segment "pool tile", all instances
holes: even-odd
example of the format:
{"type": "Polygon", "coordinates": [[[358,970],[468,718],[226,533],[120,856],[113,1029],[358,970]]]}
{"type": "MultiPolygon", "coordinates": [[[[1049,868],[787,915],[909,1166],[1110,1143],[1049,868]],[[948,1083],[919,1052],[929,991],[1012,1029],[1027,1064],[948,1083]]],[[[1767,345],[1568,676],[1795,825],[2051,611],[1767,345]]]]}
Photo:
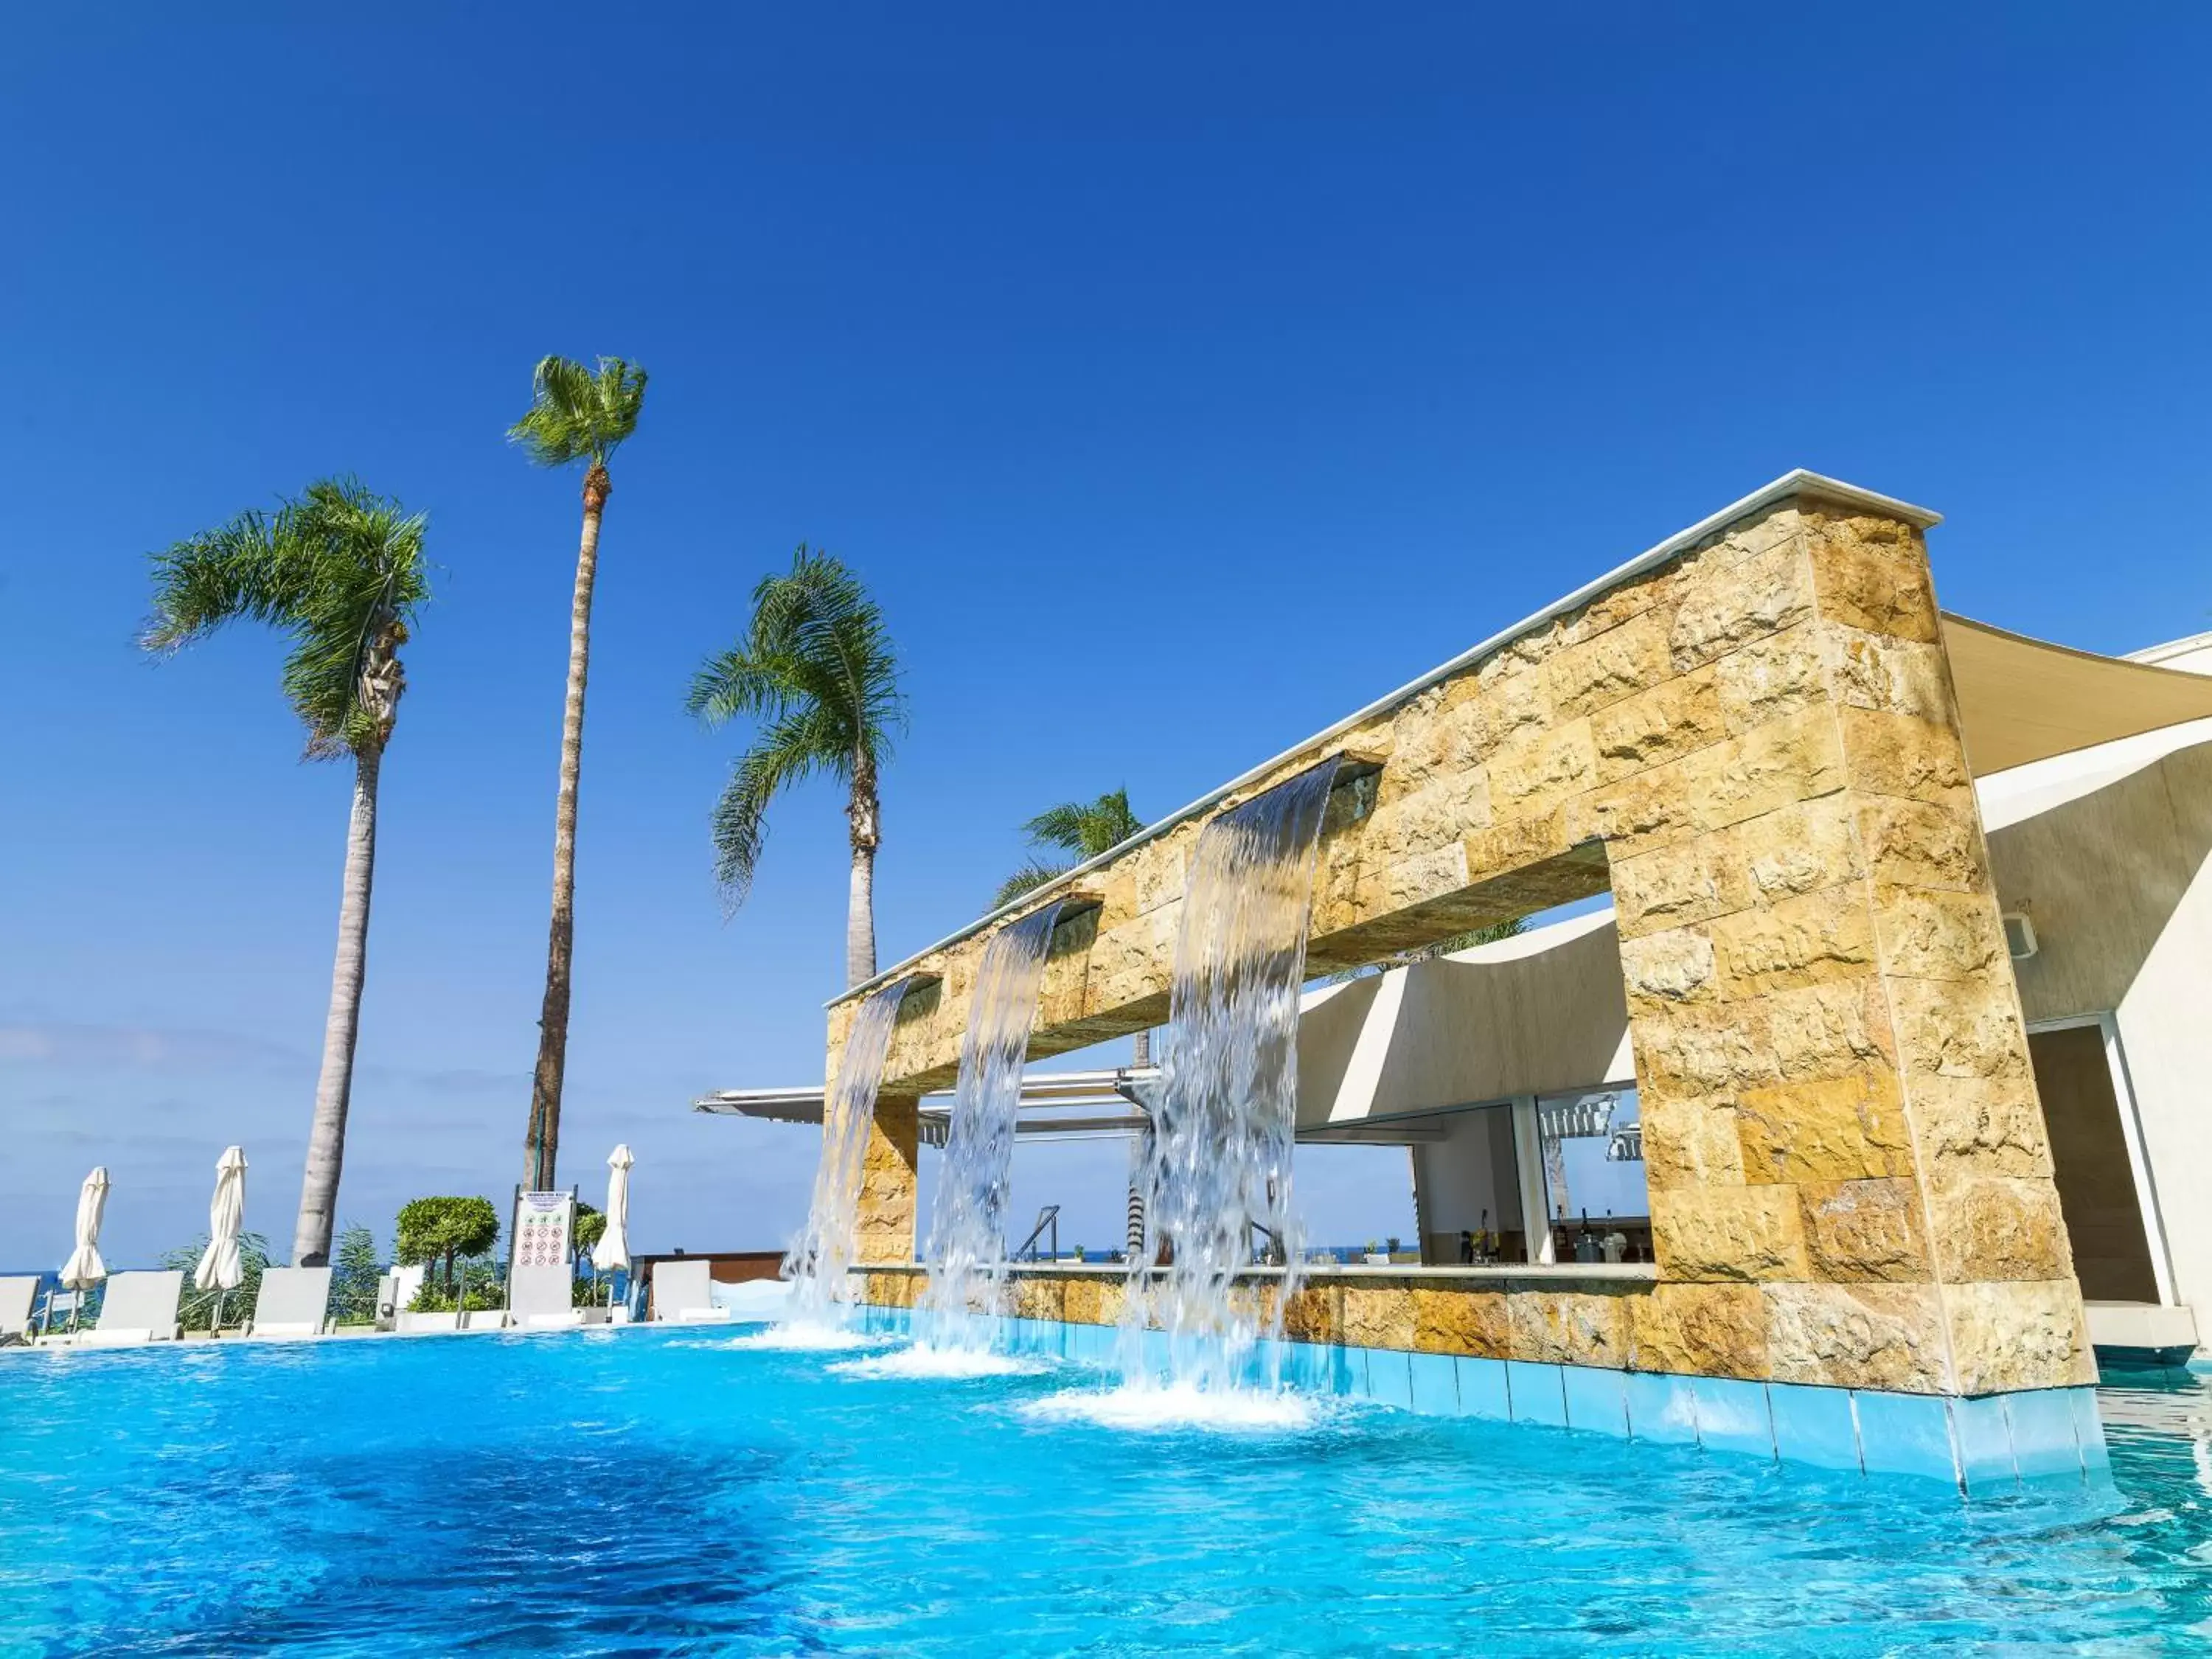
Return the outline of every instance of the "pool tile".
{"type": "Polygon", "coordinates": [[[1460,1413],[1457,1369],[1452,1356],[1431,1353],[1416,1353],[1410,1356],[1412,1409],[1422,1414],[1455,1416],[1460,1413]]]}
{"type": "Polygon", "coordinates": [[[1625,1438],[1628,1432],[1626,1373],[1608,1368],[1568,1365],[1561,1368],[1567,1425],[1577,1430],[1625,1438]]]}
{"type": "Polygon", "coordinates": [[[1857,1431],[1850,1391],[1838,1388],[1771,1382],[1766,1386],[1777,1454],[1784,1460],[1856,1474],[1862,1470],[1857,1431]]]}
{"type": "Polygon", "coordinates": [[[1511,1414],[1505,1361],[1464,1355],[1455,1359],[1461,1414],[1486,1420],[1511,1421],[1511,1414]]]}
{"type": "Polygon", "coordinates": [[[1950,1403],[1960,1468],[1970,1495],[1989,1495],[2017,1490],[2018,1477],[2002,1395],[1954,1398],[1950,1403]]]}
{"type": "Polygon", "coordinates": [[[1563,1368],[1557,1364],[1510,1360],[1505,1362],[1513,1421],[1565,1427],[1566,1421],[1563,1368]]]}
{"type": "Polygon", "coordinates": [[[1957,1477],[1948,1411],[1942,1397],[1863,1389],[1853,1394],[1853,1404],[1857,1417],[1863,1468],[1869,1474],[1896,1474],[1937,1479],[1956,1484],[1957,1477]]]}
{"type": "Polygon", "coordinates": [[[2082,1478],[2082,1462],[2076,1436],[2069,1389],[2054,1389],[2019,1392],[2002,1396],[2014,1462],[2021,1482],[2078,1486],[2082,1478]]]}
{"type": "MultiPolygon", "coordinates": [[[[1324,1396],[1355,1393],[1349,1351],[1332,1345],[1294,1342],[1285,1342],[1285,1378],[1295,1388],[1324,1396]]],[[[1364,1385],[1364,1366],[1358,1375],[1364,1385]]]]}
{"type": "Polygon", "coordinates": [[[1409,1364],[1412,1355],[1403,1351],[1370,1348],[1363,1350],[1367,1370],[1367,1396],[1379,1404],[1410,1410],[1413,1405],[1409,1364]]]}
{"type": "Polygon", "coordinates": [[[1700,1445],[1707,1449],[1762,1455],[1771,1460],[1775,1455],[1771,1418],[1765,1383],[1701,1376],[1692,1381],[1700,1445]]]}
{"type": "Polygon", "coordinates": [[[2112,1478],[2110,1456],[2094,1389],[2084,1387],[2064,1390],[2069,1396],[2077,1442],[2087,1480],[2093,1484],[2109,1485],[2112,1478]]]}
{"type": "Polygon", "coordinates": [[[1692,1382],[1688,1377],[1664,1373],[1634,1372],[1626,1375],[1626,1392],[1630,1435],[1632,1438],[1662,1443],[1696,1444],[1698,1437],[1695,1400],[1692,1382]]]}

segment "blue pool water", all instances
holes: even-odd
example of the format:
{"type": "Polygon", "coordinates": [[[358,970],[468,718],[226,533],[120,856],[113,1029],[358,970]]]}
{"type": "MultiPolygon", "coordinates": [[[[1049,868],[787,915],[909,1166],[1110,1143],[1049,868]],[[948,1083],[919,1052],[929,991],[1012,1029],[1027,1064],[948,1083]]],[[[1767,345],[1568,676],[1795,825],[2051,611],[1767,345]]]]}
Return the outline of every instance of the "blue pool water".
{"type": "Polygon", "coordinates": [[[971,1380],[852,1375],[850,1355],[749,1350],[727,1334],[624,1332],[0,1356],[0,1653],[53,1655],[1155,1655],[2016,1652],[2192,1653],[2212,1650],[2212,1395],[2183,1375],[2104,1393],[2117,1486],[1966,1504],[1936,1484],[1837,1476],[1685,1449],[1329,1403],[1302,1428],[1166,1430],[1108,1427],[1039,1404],[1103,1382],[1071,1367],[971,1380]]]}

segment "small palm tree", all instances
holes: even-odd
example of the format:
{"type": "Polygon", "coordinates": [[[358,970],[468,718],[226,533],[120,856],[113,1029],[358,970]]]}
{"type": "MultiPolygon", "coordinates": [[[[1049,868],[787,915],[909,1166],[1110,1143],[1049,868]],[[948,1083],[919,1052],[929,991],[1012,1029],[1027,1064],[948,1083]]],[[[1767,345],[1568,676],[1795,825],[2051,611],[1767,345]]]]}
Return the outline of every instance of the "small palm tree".
{"type": "MultiPolygon", "coordinates": [[[[1003,882],[995,896],[995,906],[1003,906],[1062,874],[1074,866],[1097,857],[1140,832],[1145,827],[1130,809],[1126,787],[1103,794],[1091,802],[1069,802],[1053,806],[1023,826],[1033,854],[1028,862],[1003,882]],[[1066,861],[1055,861],[1039,855],[1049,849],[1072,855],[1066,861]]],[[[1133,1038],[1132,1063],[1139,1069],[1152,1064],[1151,1031],[1140,1029],[1133,1038]]]]}
{"type": "Polygon", "coordinates": [[[332,986],[292,1258],[296,1266],[322,1266],[328,1261],[343,1157],[365,967],[376,836],[379,777],[405,683],[398,650],[410,637],[415,612],[429,597],[423,550],[425,520],[350,482],[325,480],[270,514],[251,511],[153,556],[154,606],[142,643],[166,654],[241,619],[266,623],[289,637],[283,689],[307,731],[307,755],[315,759],[352,757],[355,779],[332,986]]]}
{"type": "Polygon", "coordinates": [[[686,710],[712,728],[743,716],[756,726],[752,743],[738,761],[711,817],[716,873],[728,909],[733,913],[745,898],[763,851],[768,805],[784,788],[819,772],[847,784],[851,865],[846,951],[848,988],[874,977],[876,966],[872,905],[873,866],[881,836],[878,780],[906,717],[896,653],[877,605],[857,577],[836,558],[800,544],[789,573],[764,578],[753,591],[753,617],[739,642],[707,659],[694,676],[686,710]]]}
{"type": "Polygon", "coordinates": [[[584,462],[582,528],[572,601],[571,630],[557,793],[553,883],[546,979],[526,1148],[526,1183],[530,1190],[549,1190],[555,1181],[571,991],[574,935],[574,845],[592,606],[602,516],[612,487],[607,463],[635,428],[647,384],[646,371],[617,358],[600,358],[595,370],[560,356],[546,356],[534,370],[532,406],[508,434],[539,466],[561,467],[584,462]]]}
{"type": "Polygon", "coordinates": [[[1002,882],[994,903],[1001,907],[1062,874],[1077,864],[1096,858],[1141,831],[1145,826],[1131,811],[1126,787],[1105,793],[1090,802],[1066,802],[1048,809],[1022,826],[1033,854],[1026,864],[1002,882]],[[1067,860],[1056,861],[1037,855],[1049,849],[1071,855],[1067,860]]]}

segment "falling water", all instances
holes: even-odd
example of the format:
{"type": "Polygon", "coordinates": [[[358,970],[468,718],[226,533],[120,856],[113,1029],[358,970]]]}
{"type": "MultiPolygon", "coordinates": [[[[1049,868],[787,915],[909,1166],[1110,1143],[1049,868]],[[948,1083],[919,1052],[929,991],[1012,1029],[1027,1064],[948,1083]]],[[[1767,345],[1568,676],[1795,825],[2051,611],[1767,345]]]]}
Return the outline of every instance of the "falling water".
{"type": "Polygon", "coordinates": [[[933,1208],[927,1249],[929,1279],[923,1302],[926,1340],[935,1346],[975,1351],[988,1346],[1006,1271],[1006,1218],[1023,1069],[1048,946],[1060,906],[1058,901],[1002,928],[989,942],[979,967],[962,1043],[958,1081],[933,1208]]]}
{"type": "Polygon", "coordinates": [[[835,1082],[825,1100],[823,1146],[807,1221],[786,1255],[782,1273],[794,1282],[787,1326],[827,1330],[839,1323],[839,1305],[846,1299],[848,1273],[855,1258],[855,1237],[863,1165],[880,1080],[897,1012],[909,981],[902,979],[878,988],[854,1012],[835,1082]]]}
{"type": "Polygon", "coordinates": [[[1218,817],[1202,830],[1187,880],[1171,985],[1171,1041],[1163,1065],[1153,1130],[1139,1179],[1154,1238],[1166,1241],[1172,1260],[1155,1276],[1147,1260],[1131,1259],[1123,1345],[1125,1374],[1157,1369],[1140,1364],[1142,1329],[1148,1316],[1165,1332],[1174,1382],[1206,1391],[1233,1386],[1264,1324],[1259,1299],[1233,1294],[1234,1280],[1252,1265],[1255,1226],[1264,1229],[1285,1264],[1282,1296],[1265,1325],[1277,1330],[1301,1253],[1291,1208],[1297,1025],[1316,848],[1337,763],[1334,757],[1218,817]]]}

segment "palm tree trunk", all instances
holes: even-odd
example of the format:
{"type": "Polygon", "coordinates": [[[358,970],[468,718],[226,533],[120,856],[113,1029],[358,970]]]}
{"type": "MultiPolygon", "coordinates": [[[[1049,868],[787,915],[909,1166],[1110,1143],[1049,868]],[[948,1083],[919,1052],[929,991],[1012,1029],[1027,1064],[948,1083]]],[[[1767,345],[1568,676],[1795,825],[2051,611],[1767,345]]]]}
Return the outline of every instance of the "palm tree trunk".
{"type": "Polygon", "coordinates": [[[294,1266],[327,1266],[331,1244],[365,972],[374,870],[380,749],[371,747],[357,754],[354,794],[349,820],[338,933],[321,1065],[292,1252],[294,1266]]]}
{"type": "Polygon", "coordinates": [[[526,1189],[549,1191],[555,1182],[570,1002],[574,933],[574,848],[583,723],[589,659],[589,632],[602,514],[611,484],[605,468],[595,465],[585,477],[582,528],[572,604],[571,634],[557,796],[553,884],[546,980],[526,1152],[526,1189]]]}
{"type": "Polygon", "coordinates": [[[875,977],[877,970],[872,908],[872,881],[874,860],[879,841],[879,806],[875,790],[875,772],[872,758],[863,755],[856,764],[848,811],[852,853],[846,950],[848,989],[875,977]]]}

